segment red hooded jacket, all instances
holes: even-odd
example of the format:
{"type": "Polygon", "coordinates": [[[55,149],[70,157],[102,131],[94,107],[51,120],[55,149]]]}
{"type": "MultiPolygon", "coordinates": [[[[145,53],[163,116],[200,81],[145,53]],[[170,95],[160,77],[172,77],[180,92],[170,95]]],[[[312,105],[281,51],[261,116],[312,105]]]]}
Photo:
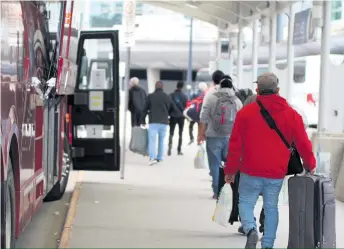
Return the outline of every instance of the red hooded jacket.
{"type": "MultiPolygon", "coordinates": [[[[260,108],[256,102],[252,102],[240,110],[237,114],[230,139],[227,161],[224,171],[226,175],[233,175],[239,170],[244,173],[253,176],[276,179],[280,179],[284,178],[287,172],[290,155],[289,151],[276,132],[277,131],[271,129],[263,118],[260,112],[260,108]]],[[[293,141],[303,161],[305,167],[310,170],[316,168],[316,161],[312,149],[312,145],[306,132],[302,118],[292,107],[290,107],[286,100],[278,95],[269,95],[265,96],[256,96],[268,111],[275,121],[278,127],[286,138],[290,144],[293,141]]]]}
{"type": "Polygon", "coordinates": [[[195,104],[202,103],[203,103],[203,100],[205,95],[207,91],[206,89],[205,91],[204,91],[196,98],[192,100],[188,100],[186,106],[187,109],[191,104],[197,103],[195,104]]]}

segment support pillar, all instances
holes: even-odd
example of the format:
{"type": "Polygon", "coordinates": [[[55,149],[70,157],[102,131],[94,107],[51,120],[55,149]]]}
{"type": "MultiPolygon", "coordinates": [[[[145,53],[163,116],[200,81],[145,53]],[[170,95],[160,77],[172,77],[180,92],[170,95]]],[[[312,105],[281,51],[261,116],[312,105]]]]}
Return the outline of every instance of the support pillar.
{"type": "Polygon", "coordinates": [[[232,77],[233,75],[233,57],[230,53],[228,61],[228,75],[232,77]]]}
{"type": "Polygon", "coordinates": [[[186,79],[187,84],[193,85],[192,84],[192,70],[193,52],[192,53],[193,49],[193,17],[191,17],[190,19],[190,23],[189,40],[189,44],[188,59],[188,63],[187,80],[186,79]]]}
{"type": "Polygon", "coordinates": [[[277,28],[277,23],[276,6],[276,2],[274,1],[270,1],[271,7],[270,12],[271,10],[270,23],[270,35],[269,54],[269,71],[272,72],[274,71],[276,64],[276,48],[277,28]]]}
{"type": "Polygon", "coordinates": [[[221,38],[221,32],[219,28],[218,27],[218,32],[216,44],[216,60],[215,58],[216,66],[216,70],[219,70],[220,66],[221,52],[221,45],[222,47],[221,38]]]}
{"type": "Polygon", "coordinates": [[[289,103],[291,100],[293,83],[294,81],[294,48],[293,43],[294,23],[295,14],[294,10],[293,5],[290,5],[289,10],[289,16],[288,31],[287,52],[287,63],[288,67],[287,68],[288,72],[286,90],[286,98],[289,103]]]}
{"type": "Polygon", "coordinates": [[[155,89],[155,84],[160,78],[160,71],[159,69],[151,68],[147,68],[147,84],[148,90],[147,88],[148,93],[152,93],[155,89]]]}
{"type": "Polygon", "coordinates": [[[231,51],[231,43],[229,33],[228,35],[228,50],[226,51],[222,51],[220,60],[219,61],[219,67],[218,69],[222,71],[224,74],[232,76],[233,58],[232,60],[231,51]]]}
{"type": "Polygon", "coordinates": [[[86,0],[84,3],[83,16],[82,14],[83,19],[81,21],[81,28],[82,30],[86,30],[90,28],[90,6],[91,2],[90,0],[86,0]]]}
{"type": "Polygon", "coordinates": [[[239,90],[242,84],[243,62],[243,42],[244,44],[243,37],[243,26],[241,20],[239,20],[239,30],[237,40],[238,38],[238,45],[237,52],[238,50],[237,61],[237,84],[236,86],[239,90]]]}
{"type": "Polygon", "coordinates": [[[254,20],[256,21],[253,21],[253,29],[252,48],[252,90],[255,90],[253,82],[254,82],[257,80],[258,74],[258,57],[259,43],[258,30],[259,20],[254,20]]]}
{"type": "MultiPolygon", "coordinates": [[[[126,159],[125,154],[127,146],[126,147],[127,133],[127,122],[128,102],[128,96],[129,98],[128,89],[129,91],[128,86],[130,78],[130,73],[131,53],[131,48],[127,46],[126,51],[126,63],[125,61],[126,66],[125,70],[124,89],[124,110],[123,114],[124,114],[123,120],[122,137],[121,150],[120,171],[120,179],[124,179],[125,175],[125,171],[126,159]]],[[[116,120],[116,113],[114,119],[116,120]]]]}
{"type": "Polygon", "coordinates": [[[326,118],[328,111],[325,104],[330,102],[330,92],[329,94],[330,88],[328,87],[329,81],[328,77],[329,67],[330,41],[331,23],[331,1],[323,1],[323,23],[321,35],[321,56],[320,79],[319,100],[319,104],[318,127],[318,132],[324,132],[328,131],[328,127],[329,127],[328,123],[329,119],[326,118]]]}

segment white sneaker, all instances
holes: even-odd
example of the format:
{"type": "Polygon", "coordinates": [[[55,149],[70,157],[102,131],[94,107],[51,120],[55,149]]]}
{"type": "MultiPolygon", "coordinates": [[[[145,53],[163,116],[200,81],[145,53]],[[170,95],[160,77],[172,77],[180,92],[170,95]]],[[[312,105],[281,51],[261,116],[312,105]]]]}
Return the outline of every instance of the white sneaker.
{"type": "Polygon", "coordinates": [[[149,162],[149,166],[151,166],[156,164],[159,162],[155,159],[151,159],[149,162]]]}

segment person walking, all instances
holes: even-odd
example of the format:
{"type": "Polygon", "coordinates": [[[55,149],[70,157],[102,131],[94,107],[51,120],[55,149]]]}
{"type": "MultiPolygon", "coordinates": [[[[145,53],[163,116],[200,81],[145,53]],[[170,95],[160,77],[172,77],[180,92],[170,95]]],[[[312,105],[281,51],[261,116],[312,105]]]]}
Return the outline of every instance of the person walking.
{"type": "MultiPolygon", "coordinates": [[[[207,103],[209,98],[212,94],[218,90],[219,86],[219,84],[221,80],[224,75],[223,71],[217,70],[212,74],[212,77],[213,85],[208,88],[208,85],[206,91],[203,93],[202,98],[202,106],[204,102],[207,103]]],[[[189,144],[191,144],[193,141],[194,140],[192,139],[189,144]]],[[[192,123],[192,129],[193,127],[194,123],[193,125],[192,123]]],[[[193,130],[189,131],[192,132],[192,131],[193,130]]],[[[234,86],[233,89],[234,91],[234,86]]],[[[190,125],[191,127],[191,122],[190,125]]],[[[197,132],[199,133],[199,131],[197,132]]],[[[197,135],[199,136],[199,134],[197,135]]],[[[193,134],[192,137],[193,138],[193,134]]]]}
{"type": "MultiPolygon", "coordinates": [[[[221,80],[224,76],[224,73],[222,71],[218,70],[216,70],[212,75],[212,77],[213,85],[209,87],[208,91],[207,92],[204,96],[204,98],[203,102],[207,103],[209,98],[211,98],[210,96],[220,88],[219,84],[221,80]]],[[[234,86],[232,87],[233,91],[235,91],[234,86]]]]}
{"type": "MultiPolygon", "coordinates": [[[[195,101],[203,101],[204,96],[206,93],[208,89],[208,87],[206,83],[204,82],[200,82],[198,85],[198,90],[199,88],[200,95],[190,101],[188,105],[194,104],[192,103],[195,101]]],[[[192,145],[190,144],[194,143],[194,139],[193,130],[195,123],[198,123],[194,120],[191,120],[189,124],[189,134],[190,140],[188,145],[192,145]]]]}
{"type": "Polygon", "coordinates": [[[131,123],[132,127],[137,126],[139,126],[142,118],[143,113],[143,109],[146,99],[147,96],[145,91],[139,84],[139,79],[136,77],[132,77],[134,78],[131,78],[129,83],[131,86],[130,90],[129,88],[128,105],[128,109],[131,113],[131,123]]]}
{"type": "Polygon", "coordinates": [[[164,150],[164,144],[168,126],[169,122],[169,117],[172,112],[177,112],[179,111],[170,98],[163,90],[163,81],[157,81],[155,85],[155,91],[148,95],[143,109],[142,124],[144,125],[146,124],[145,119],[147,115],[149,116],[148,139],[149,161],[149,165],[153,165],[163,160],[164,150]],[[157,136],[158,138],[158,154],[156,144],[157,136]]]}
{"type": "Polygon", "coordinates": [[[224,75],[219,82],[219,88],[208,96],[208,101],[203,103],[200,115],[198,142],[199,145],[204,141],[206,141],[206,148],[210,172],[212,179],[213,198],[217,200],[218,194],[218,187],[220,166],[222,168],[222,162],[226,159],[228,148],[228,144],[236,114],[242,107],[242,103],[235,95],[231,77],[224,75]]]}
{"type": "Polygon", "coordinates": [[[169,124],[170,130],[168,148],[168,156],[170,156],[171,155],[174,132],[177,125],[178,125],[179,135],[177,151],[178,155],[183,155],[182,150],[182,138],[185,120],[183,113],[186,107],[187,103],[187,96],[183,93],[184,83],[183,81],[178,81],[177,83],[176,90],[172,93],[170,94],[170,98],[177,108],[177,110],[172,111],[170,117],[169,124]]]}
{"type": "Polygon", "coordinates": [[[265,215],[264,222],[264,231],[262,239],[262,248],[273,248],[278,224],[278,201],[284,178],[288,169],[288,164],[290,157],[290,152],[275,131],[271,129],[261,114],[261,105],[267,110],[274,120],[277,126],[290,144],[294,144],[302,159],[303,159],[304,167],[313,174],[315,170],[316,162],[312,149],[312,145],[305,130],[302,118],[279,94],[278,78],[272,73],[265,73],[258,77],[257,84],[257,94],[256,101],[249,104],[237,113],[230,139],[228,155],[224,170],[225,176],[225,182],[230,183],[234,181],[235,174],[240,170],[239,193],[239,210],[242,226],[247,238],[245,248],[256,248],[258,240],[258,236],[254,214],[254,208],[260,194],[263,194],[263,206],[265,215]]]}

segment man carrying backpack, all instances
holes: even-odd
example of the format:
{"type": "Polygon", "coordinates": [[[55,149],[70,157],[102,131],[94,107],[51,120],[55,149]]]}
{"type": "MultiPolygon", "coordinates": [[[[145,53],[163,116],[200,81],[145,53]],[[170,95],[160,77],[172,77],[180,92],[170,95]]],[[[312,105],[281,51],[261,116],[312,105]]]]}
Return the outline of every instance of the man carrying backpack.
{"type": "MultiPolygon", "coordinates": [[[[231,185],[233,193],[232,197],[233,199],[233,206],[231,212],[229,223],[232,224],[235,222],[240,221],[239,214],[239,193],[238,193],[240,177],[240,172],[237,172],[235,178],[236,180],[231,185]]],[[[243,107],[256,101],[256,94],[253,94],[252,90],[248,89],[241,89],[235,92],[237,97],[240,99],[243,104],[243,107]]],[[[222,168],[221,167],[219,177],[218,191],[219,193],[222,187],[223,187],[225,183],[224,178],[224,169],[222,168]]],[[[264,212],[264,208],[262,208],[259,219],[260,226],[259,227],[259,232],[263,233],[264,231],[264,221],[265,217],[264,212]]],[[[238,233],[245,235],[245,233],[242,224],[238,229],[238,233]]]]}
{"type": "Polygon", "coordinates": [[[169,141],[168,146],[168,156],[172,155],[171,154],[172,146],[174,131],[176,127],[176,125],[178,125],[179,133],[179,137],[177,151],[178,155],[183,155],[182,150],[181,152],[182,142],[182,138],[184,126],[185,119],[183,113],[186,107],[187,101],[187,96],[183,93],[184,83],[183,81],[178,81],[176,86],[177,88],[174,92],[170,94],[170,97],[173,103],[174,103],[178,110],[173,110],[170,115],[169,125],[170,129],[169,141]]]}
{"type": "Polygon", "coordinates": [[[220,81],[218,89],[207,95],[207,102],[203,101],[202,109],[200,115],[200,119],[198,139],[198,144],[200,144],[204,141],[206,141],[206,147],[210,172],[212,179],[213,198],[217,200],[218,191],[219,171],[222,166],[222,162],[226,160],[228,149],[229,138],[231,134],[234,121],[237,113],[242,107],[242,103],[235,95],[231,77],[224,75],[220,81]]]}

